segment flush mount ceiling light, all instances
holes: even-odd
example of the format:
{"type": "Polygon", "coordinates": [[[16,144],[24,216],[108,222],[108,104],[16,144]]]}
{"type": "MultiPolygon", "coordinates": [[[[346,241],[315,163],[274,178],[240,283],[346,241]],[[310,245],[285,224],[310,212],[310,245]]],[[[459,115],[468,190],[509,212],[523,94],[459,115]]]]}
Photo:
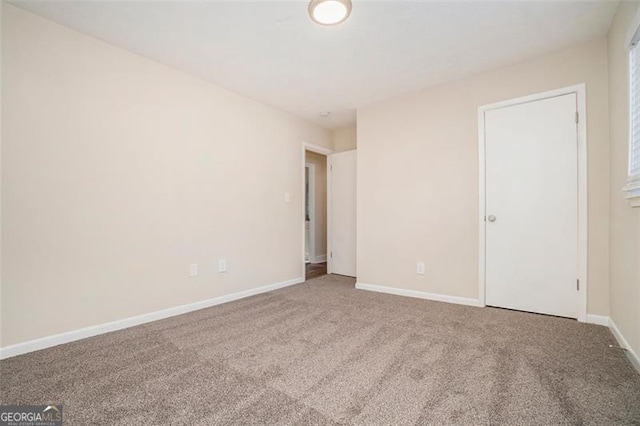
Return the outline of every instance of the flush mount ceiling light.
{"type": "Polygon", "coordinates": [[[327,26],[339,24],[348,18],[351,12],[352,6],[351,0],[311,0],[308,7],[308,13],[312,20],[318,24],[327,26]]]}

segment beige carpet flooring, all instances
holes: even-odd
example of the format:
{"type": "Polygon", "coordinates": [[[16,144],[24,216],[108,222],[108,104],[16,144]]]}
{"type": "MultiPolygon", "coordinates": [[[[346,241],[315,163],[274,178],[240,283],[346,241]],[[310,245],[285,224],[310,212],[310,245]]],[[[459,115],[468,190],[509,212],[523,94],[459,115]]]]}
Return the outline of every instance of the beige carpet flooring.
{"type": "Polygon", "coordinates": [[[612,424],[640,424],[640,377],[621,351],[607,347],[615,341],[607,328],[564,319],[491,308],[475,308],[354,290],[353,279],[328,275],[288,288],[172,318],[0,361],[0,399],[1,403],[64,403],[65,425],[113,425],[384,424],[507,424],[511,425],[612,424]]]}

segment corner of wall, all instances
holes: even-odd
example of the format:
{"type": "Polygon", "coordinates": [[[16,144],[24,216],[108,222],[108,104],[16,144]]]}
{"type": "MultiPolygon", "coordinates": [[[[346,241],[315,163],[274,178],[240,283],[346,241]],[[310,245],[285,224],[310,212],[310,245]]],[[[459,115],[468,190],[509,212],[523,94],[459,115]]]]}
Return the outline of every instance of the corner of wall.
{"type": "Polygon", "coordinates": [[[334,152],[340,152],[357,149],[357,128],[355,123],[353,125],[341,128],[335,129],[333,132],[333,136],[334,152]]]}
{"type": "Polygon", "coordinates": [[[610,154],[609,181],[610,188],[609,199],[609,266],[609,292],[610,328],[621,346],[633,354],[640,354],[640,268],[637,263],[640,258],[640,209],[632,209],[624,198],[622,189],[627,179],[628,145],[628,74],[627,43],[630,30],[640,18],[640,2],[620,2],[606,38],[607,46],[607,62],[609,121],[609,150],[610,154]]]}

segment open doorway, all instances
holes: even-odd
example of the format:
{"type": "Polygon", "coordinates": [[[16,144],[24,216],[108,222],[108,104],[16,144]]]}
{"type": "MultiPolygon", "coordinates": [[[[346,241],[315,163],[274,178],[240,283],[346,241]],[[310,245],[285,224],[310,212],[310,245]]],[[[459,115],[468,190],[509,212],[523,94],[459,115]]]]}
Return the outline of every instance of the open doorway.
{"type": "Polygon", "coordinates": [[[328,227],[328,213],[327,156],[331,151],[323,148],[305,144],[303,149],[304,161],[303,199],[304,203],[303,210],[304,231],[303,235],[304,243],[303,255],[304,263],[304,276],[306,280],[315,278],[327,274],[327,263],[328,243],[327,233],[328,227]]]}
{"type": "Polygon", "coordinates": [[[327,274],[327,268],[327,156],[310,151],[305,151],[305,274],[307,280],[327,274]]]}

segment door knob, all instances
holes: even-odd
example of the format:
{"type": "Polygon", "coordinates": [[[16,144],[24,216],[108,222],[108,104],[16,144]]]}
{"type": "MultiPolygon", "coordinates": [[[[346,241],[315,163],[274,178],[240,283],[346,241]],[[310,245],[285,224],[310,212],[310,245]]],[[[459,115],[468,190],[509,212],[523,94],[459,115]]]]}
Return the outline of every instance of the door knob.
{"type": "Polygon", "coordinates": [[[495,222],[497,218],[493,215],[489,215],[487,218],[489,222],[495,222]]]}

